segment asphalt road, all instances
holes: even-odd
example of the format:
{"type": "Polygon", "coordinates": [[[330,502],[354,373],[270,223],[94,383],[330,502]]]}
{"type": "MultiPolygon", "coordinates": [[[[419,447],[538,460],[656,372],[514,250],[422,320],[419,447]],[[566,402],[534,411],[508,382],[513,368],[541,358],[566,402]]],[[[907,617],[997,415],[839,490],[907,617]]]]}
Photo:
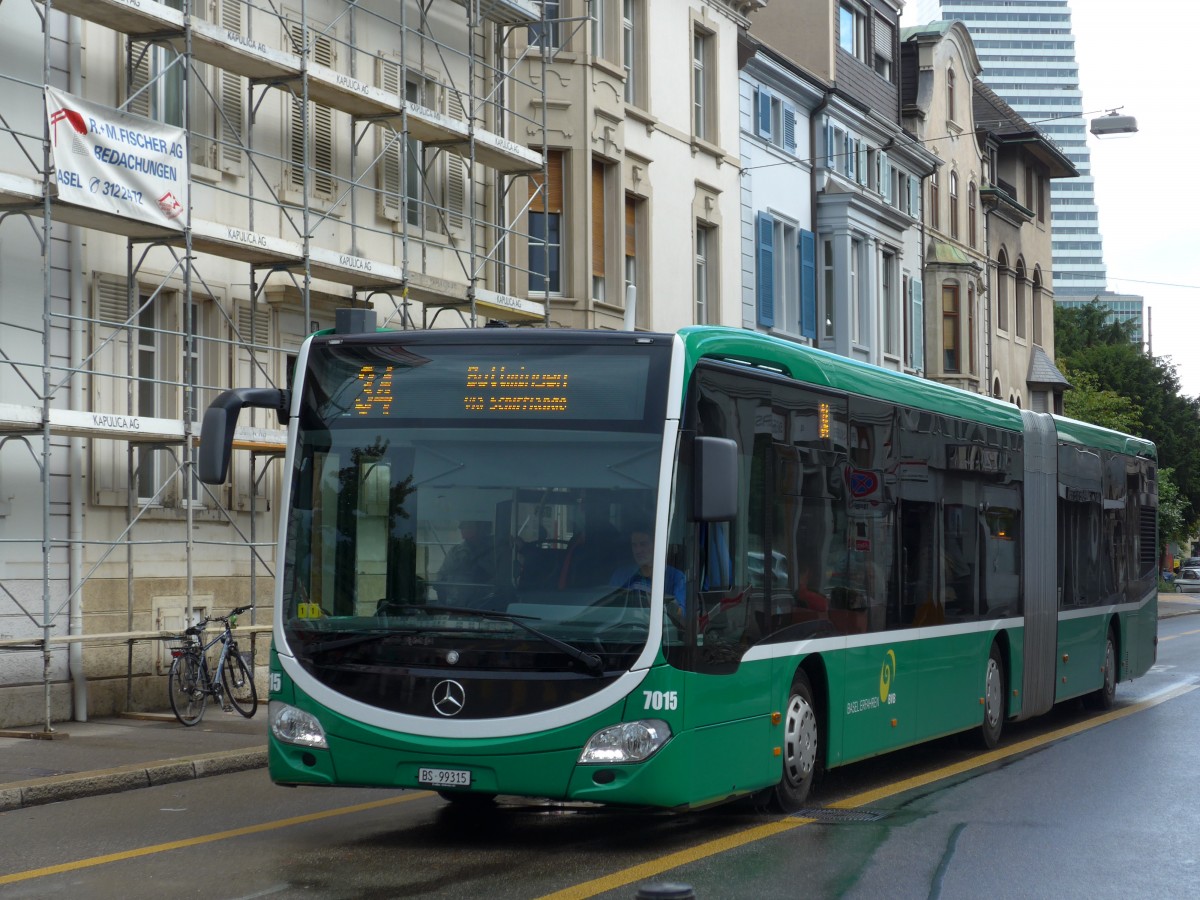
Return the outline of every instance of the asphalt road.
{"type": "Polygon", "coordinates": [[[824,781],[810,817],[762,817],[731,807],[690,815],[645,815],[511,802],[487,814],[465,813],[424,792],[283,789],[271,786],[261,770],[0,813],[0,897],[217,898],[572,897],[631,898],[645,884],[665,881],[690,883],[699,899],[754,897],[937,898],[980,897],[1193,897],[1200,882],[1200,782],[1194,777],[1200,697],[1200,618],[1189,616],[1160,622],[1160,664],[1143,678],[1119,688],[1117,709],[1100,715],[1068,703],[1041,720],[1009,727],[1000,750],[987,754],[953,738],[835,771],[824,781]]]}

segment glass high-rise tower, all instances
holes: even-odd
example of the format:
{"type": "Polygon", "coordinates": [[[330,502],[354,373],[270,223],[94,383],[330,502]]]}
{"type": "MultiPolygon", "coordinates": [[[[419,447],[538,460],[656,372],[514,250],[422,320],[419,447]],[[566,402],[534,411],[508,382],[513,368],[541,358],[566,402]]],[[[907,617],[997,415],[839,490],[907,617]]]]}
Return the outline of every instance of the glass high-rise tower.
{"type": "Polygon", "coordinates": [[[1053,243],[1053,285],[1056,296],[1091,296],[1106,290],[1107,281],[1090,160],[1068,0],[919,0],[916,11],[921,22],[958,19],[968,28],[984,71],[981,79],[1026,119],[1054,141],[1075,165],[1080,177],[1051,181],[1053,243]]]}

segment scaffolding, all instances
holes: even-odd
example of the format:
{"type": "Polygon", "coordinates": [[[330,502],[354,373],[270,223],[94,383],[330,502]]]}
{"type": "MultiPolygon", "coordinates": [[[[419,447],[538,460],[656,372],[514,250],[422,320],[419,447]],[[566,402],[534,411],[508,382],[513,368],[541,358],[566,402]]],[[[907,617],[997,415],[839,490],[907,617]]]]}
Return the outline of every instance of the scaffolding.
{"type": "Polygon", "coordinates": [[[207,404],[224,386],[288,385],[300,340],[331,323],[336,306],[373,305],[390,328],[549,324],[548,300],[528,298],[526,213],[545,182],[545,148],[525,145],[546,136],[545,71],[529,80],[528,47],[553,24],[532,0],[165,0],[0,0],[0,85],[9,99],[0,116],[0,477],[0,725],[86,718],[89,708],[107,713],[163,706],[162,655],[154,639],[180,630],[191,617],[252,602],[251,639],[270,621],[277,515],[273,500],[287,434],[259,410],[238,429],[232,486],[212,491],[194,477],[197,424],[207,404]],[[89,136],[67,113],[48,115],[47,89],[182,130],[181,168],[185,197],[173,222],[133,216],[74,192],[55,166],[56,141],[89,136]]]}

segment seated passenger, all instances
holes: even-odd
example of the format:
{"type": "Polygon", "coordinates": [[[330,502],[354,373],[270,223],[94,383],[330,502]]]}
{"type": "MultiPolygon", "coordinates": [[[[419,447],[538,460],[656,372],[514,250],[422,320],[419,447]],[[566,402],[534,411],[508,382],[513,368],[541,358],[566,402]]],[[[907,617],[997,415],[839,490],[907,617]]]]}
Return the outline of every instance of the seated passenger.
{"type": "Polygon", "coordinates": [[[826,612],[829,608],[828,598],[810,586],[810,581],[812,570],[811,564],[801,562],[801,567],[798,573],[798,585],[796,591],[796,598],[801,608],[819,612],[826,612]]]}
{"type": "Polygon", "coordinates": [[[460,524],[461,543],[456,545],[447,553],[436,579],[436,585],[439,601],[453,605],[471,605],[471,601],[487,594],[490,590],[494,580],[494,548],[491,533],[491,525],[488,521],[463,520],[460,524]]]}
{"type": "MultiPolygon", "coordinates": [[[[647,525],[637,525],[630,531],[630,547],[634,563],[618,567],[613,573],[609,581],[610,586],[631,590],[640,590],[649,593],[651,586],[653,558],[653,530],[647,525]]],[[[686,606],[686,584],[684,576],[680,570],[668,565],[665,569],[665,597],[669,614],[674,614],[681,618],[686,606]]]]}

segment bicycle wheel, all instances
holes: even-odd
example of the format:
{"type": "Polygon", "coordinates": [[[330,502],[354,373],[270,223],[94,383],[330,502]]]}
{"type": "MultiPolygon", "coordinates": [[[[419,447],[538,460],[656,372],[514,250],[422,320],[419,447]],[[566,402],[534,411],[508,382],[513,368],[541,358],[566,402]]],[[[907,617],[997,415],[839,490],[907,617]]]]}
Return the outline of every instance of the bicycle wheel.
{"type": "Polygon", "coordinates": [[[179,722],[187,727],[198,724],[203,716],[207,700],[207,696],[202,680],[201,662],[196,654],[186,653],[173,659],[169,672],[168,692],[171,708],[179,722]]]}
{"type": "Polygon", "coordinates": [[[247,718],[253,717],[257,708],[257,694],[253,678],[241,656],[234,647],[230,651],[222,672],[222,680],[226,698],[238,713],[247,718]]]}

